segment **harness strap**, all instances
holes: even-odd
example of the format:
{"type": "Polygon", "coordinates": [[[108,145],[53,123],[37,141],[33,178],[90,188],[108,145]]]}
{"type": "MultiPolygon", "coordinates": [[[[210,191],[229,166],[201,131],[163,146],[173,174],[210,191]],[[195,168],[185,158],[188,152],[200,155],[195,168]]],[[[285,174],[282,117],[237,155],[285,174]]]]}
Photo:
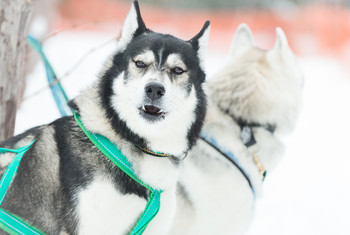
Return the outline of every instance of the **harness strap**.
{"type": "Polygon", "coordinates": [[[24,154],[31,146],[35,141],[32,141],[30,144],[14,150],[10,149],[0,148],[0,153],[11,152],[11,153],[15,153],[17,154],[10,164],[7,168],[4,174],[1,179],[0,184],[0,205],[2,204],[8,188],[13,178],[17,171],[20,162],[24,154]]]}
{"type": "Polygon", "coordinates": [[[33,37],[29,35],[28,34],[27,40],[29,45],[38,53],[42,60],[44,64],[46,72],[46,76],[49,84],[50,89],[59,111],[61,115],[62,116],[66,116],[72,113],[73,112],[67,105],[67,104],[69,100],[59,80],[52,67],[43,50],[42,45],[38,40],[33,37]]]}
{"type": "Polygon", "coordinates": [[[225,150],[222,149],[224,148],[220,148],[215,140],[216,139],[210,138],[212,137],[207,136],[202,133],[201,135],[201,139],[204,141],[217,151],[224,156],[232,163],[233,163],[242,174],[247,181],[253,193],[255,199],[256,197],[256,191],[250,179],[250,177],[249,175],[244,169],[239,162],[239,161],[233,153],[229,151],[225,150]]]}
{"type": "Polygon", "coordinates": [[[148,185],[143,182],[137,176],[133,170],[131,165],[127,158],[123,155],[116,145],[103,136],[98,134],[92,133],[86,129],[80,119],[79,114],[74,113],[75,120],[86,135],[90,140],[106,157],[123,171],[130,177],[138,183],[150,191],[150,195],[145,209],[139,218],[133,229],[128,233],[131,235],[138,235],[143,233],[147,226],[151,221],[157,214],[160,208],[160,196],[162,191],[155,189],[148,185]]]}
{"type": "MultiPolygon", "coordinates": [[[[30,225],[17,216],[12,214],[1,208],[0,209],[0,229],[4,230],[10,234],[36,235],[41,235],[46,234],[38,229],[30,225]]],[[[5,197],[8,189],[8,188],[12,181],[16,173],[21,160],[26,151],[30,149],[35,140],[29,144],[20,148],[14,150],[10,149],[0,148],[0,153],[5,153],[7,152],[16,153],[15,157],[7,168],[4,174],[1,179],[0,184],[0,207],[5,197]]]]}
{"type": "Polygon", "coordinates": [[[172,155],[160,152],[156,152],[142,147],[138,145],[134,145],[143,152],[150,155],[157,157],[173,157],[174,159],[174,156],[172,155]]]}
{"type": "Polygon", "coordinates": [[[17,216],[12,214],[1,208],[0,209],[0,229],[2,229],[8,233],[12,235],[12,234],[31,235],[43,235],[46,234],[42,232],[38,229],[30,225],[17,216]]]}

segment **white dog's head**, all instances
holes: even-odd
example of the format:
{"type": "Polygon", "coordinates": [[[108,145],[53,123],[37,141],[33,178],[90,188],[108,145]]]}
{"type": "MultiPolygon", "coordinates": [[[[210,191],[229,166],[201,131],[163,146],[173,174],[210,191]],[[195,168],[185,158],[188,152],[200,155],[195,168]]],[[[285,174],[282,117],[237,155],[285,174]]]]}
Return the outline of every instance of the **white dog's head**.
{"type": "Polygon", "coordinates": [[[233,42],[229,60],[225,67],[221,70],[209,80],[209,96],[216,105],[226,113],[238,121],[243,121],[247,123],[255,123],[263,125],[274,126],[279,133],[289,132],[294,128],[301,104],[301,95],[303,83],[303,75],[289,46],[285,35],[281,28],[276,28],[276,40],[273,48],[269,50],[263,50],[256,47],[250,30],[247,25],[241,24],[236,31],[233,42]]]}

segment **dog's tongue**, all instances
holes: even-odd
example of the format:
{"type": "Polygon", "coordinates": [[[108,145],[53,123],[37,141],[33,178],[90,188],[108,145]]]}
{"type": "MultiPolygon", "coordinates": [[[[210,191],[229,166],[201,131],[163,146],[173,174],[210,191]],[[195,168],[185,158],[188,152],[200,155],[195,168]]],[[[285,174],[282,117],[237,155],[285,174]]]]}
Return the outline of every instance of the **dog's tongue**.
{"type": "Polygon", "coordinates": [[[153,113],[157,113],[160,109],[152,105],[146,105],[145,107],[147,111],[153,113]]]}

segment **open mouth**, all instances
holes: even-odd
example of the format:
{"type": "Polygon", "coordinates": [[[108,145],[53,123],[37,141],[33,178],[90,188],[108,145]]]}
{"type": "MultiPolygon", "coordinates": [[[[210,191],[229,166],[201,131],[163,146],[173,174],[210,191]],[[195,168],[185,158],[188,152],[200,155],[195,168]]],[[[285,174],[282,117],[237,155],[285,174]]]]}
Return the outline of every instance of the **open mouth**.
{"type": "Polygon", "coordinates": [[[144,115],[147,119],[152,119],[153,121],[155,117],[156,118],[160,117],[165,118],[165,114],[166,114],[163,110],[156,106],[152,105],[143,105],[140,109],[140,113],[144,115]]]}

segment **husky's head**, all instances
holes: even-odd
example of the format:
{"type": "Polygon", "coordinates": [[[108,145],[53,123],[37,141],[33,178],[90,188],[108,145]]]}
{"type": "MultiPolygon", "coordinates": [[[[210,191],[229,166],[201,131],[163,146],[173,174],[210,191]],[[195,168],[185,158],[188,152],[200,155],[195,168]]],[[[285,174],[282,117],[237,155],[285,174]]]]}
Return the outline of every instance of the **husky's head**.
{"type": "Polygon", "coordinates": [[[138,4],[135,0],[128,14],[123,27],[121,37],[118,41],[117,50],[108,65],[99,82],[99,92],[102,106],[115,131],[136,144],[149,147],[153,150],[178,155],[182,154],[191,148],[198,136],[205,116],[206,102],[202,87],[205,77],[203,66],[203,59],[208,40],[209,22],[206,22],[201,31],[189,41],[184,41],[171,35],[157,33],[147,29],[141,17],[138,4]]]}
{"type": "Polygon", "coordinates": [[[298,112],[300,108],[303,77],[300,69],[292,52],[289,47],[285,34],[280,28],[276,28],[276,40],[273,48],[267,51],[256,47],[250,30],[247,25],[241,24],[238,28],[234,37],[228,64],[222,70],[209,80],[209,90],[210,96],[214,103],[222,110],[237,120],[243,121],[247,123],[256,123],[264,125],[270,125],[276,127],[276,131],[284,132],[292,130],[296,122],[298,112]]]}

